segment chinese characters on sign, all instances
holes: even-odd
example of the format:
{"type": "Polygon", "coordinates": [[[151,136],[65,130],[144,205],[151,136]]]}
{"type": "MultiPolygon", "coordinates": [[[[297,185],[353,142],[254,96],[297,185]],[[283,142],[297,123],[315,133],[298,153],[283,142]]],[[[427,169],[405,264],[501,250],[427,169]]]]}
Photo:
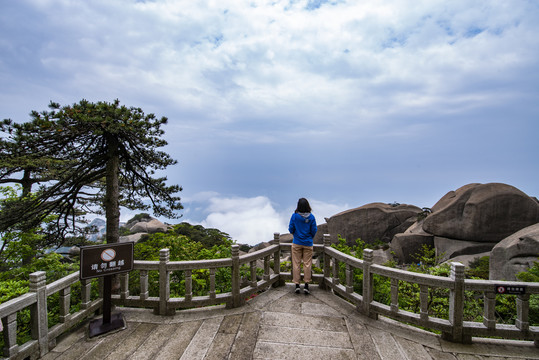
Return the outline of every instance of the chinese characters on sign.
{"type": "Polygon", "coordinates": [[[134,242],[128,242],[126,243],[122,243],[98,245],[81,247],[81,258],[80,279],[86,279],[132,271],[133,267],[133,262],[134,242]]]}
{"type": "Polygon", "coordinates": [[[495,285],[495,292],[498,294],[517,295],[521,295],[526,293],[526,286],[508,285],[495,285]]]}

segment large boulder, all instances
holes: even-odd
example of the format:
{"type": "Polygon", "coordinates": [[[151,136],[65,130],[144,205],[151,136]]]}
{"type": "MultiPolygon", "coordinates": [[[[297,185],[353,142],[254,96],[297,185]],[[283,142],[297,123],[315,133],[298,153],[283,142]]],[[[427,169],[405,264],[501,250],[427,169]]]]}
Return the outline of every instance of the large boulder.
{"type": "Polygon", "coordinates": [[[476,254],[479,254],[491,251],[497,243],[495,242],[484,242],[464,241],[438,237],[434,237],[434,246],[436,250],[436,256],[441,262],[464,255],[470,255],[479,256],[476,254]]]}
{"type": "Polygon", "coordinates": [[[120,243],[131,242],[137,243],[143,236],[148,235],[147,233],[135,233],[137,234],[133,234],[124,236],[120,236],[119,241],[120,243]]]}
{"type": "Polygon", "coordinates": [[[313,243],[318,244],[323,244],[323,236],[324,234],[328,234],[328,227],[327,223],[322,223],[324,224],[317,224],[317,232],[314,238],[313,239],[313,243]]]}
{"type": "Polygon", "coordinates": [[[432,213],[425,220],[423,224],[423,230],[436,236],[451,239],[481,242],[498,242],[510,235],[523,228],[539,222],[539,202],[516,188],[509,185],[498,183],[490,183],[488,184],[469,184],[448,193],[433,206],[432,213]]]}
{"type": "Polygon", "coordinates": [[[346,239],[347,244],[351,246],[355,245],[355,241],[359,238],[365,242],[371,244],[380,241],[389,243],[395,234],[403,232],[407,229],[417,220],[417,216],[422,210],[416,206],[403,204],[372,203],[360,207],[342,212],[331,217],[327,221],[327,227],[333,243],[336,243],[338,235],[346,239]]]}
{"type": "Polygon", "coordinates": [[[168,226],[160,221],[154,218],[149,218],[151,219],[141,221],[134,224],[130,229],[131,233],[147,233],[151,234],[161,232],[167,232],[168,226]]]}
{"type": "Polygon", "coordinates": [[[500,242],[492,249],[489,264],[489,276],[491,280],[506,280],[511,281],[516,280],[516,274],[520,272],[525,271],[531,267],[535,261],[539,261],[539,222],[517,232],[507,237],[500,242]]]}
{"type": "Polygon", "coordinates": [[[434,236],[425,232],[422,228],[423,220],[422,220],[415,223],[411,226],[403,233],[396,234],[393,238],[390,246],[395,255],[398,259],[400,263],[409,263],[416,262],[415,255],[419,253],[424,245],[431,247],[434,247],[434,236]]]}

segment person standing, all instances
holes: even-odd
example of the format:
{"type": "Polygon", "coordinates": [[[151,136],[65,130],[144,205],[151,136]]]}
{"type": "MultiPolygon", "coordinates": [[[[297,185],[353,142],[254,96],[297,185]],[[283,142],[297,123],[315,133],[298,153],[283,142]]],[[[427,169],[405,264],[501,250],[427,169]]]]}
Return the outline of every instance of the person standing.
{"type": "Polygon", "coordinates": [[[304,293],[309,295],[309,283],[311,282],[312,270],[313,239],[317,231],[316,221],[309,204],[308,200],[304,198],[300,198],[295,211],[291,217],[289,225],[289,232],[293,235],[292,252],[292,265],[293,281],[295,284],[295,292],[300,293],[300,265],[303,260],[304,284],[304,293]]]}

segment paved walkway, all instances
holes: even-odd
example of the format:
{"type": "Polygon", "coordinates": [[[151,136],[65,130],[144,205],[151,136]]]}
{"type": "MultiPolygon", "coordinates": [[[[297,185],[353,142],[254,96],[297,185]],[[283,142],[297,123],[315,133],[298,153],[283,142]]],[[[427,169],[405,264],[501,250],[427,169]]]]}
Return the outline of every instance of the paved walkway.
{"type": "Polygon", "coordinates": [[[356,313],[354,307],[330,293],[312,286],[312,295],[294,294],[292,286],[288,285],[264,293],[251,300],[243,307],[236,309],[218,307],[176,312],[174,316],[167,317],[154,315],[150,309],[121,309],[127,321],[127,329],[92,339],[87,338],[87,323],[71,333],[64,336],[44,359],[131,359],[299,359],[412,359],[416,360],[441,359],[539,359],[539,350],[530,342],[491,340],[478,340],[470,345],[457,344],[441,340],[439,336],[386,319],[373,320],[356,313]]]}

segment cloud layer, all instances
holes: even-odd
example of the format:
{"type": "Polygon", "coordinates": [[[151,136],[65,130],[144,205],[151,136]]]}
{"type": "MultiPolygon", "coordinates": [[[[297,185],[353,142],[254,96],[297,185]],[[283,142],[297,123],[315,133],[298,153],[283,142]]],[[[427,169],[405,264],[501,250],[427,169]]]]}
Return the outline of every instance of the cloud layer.
{"type": "MultiPolygon", "coordinates": [[[[289,207],[281,209],[268,198],[264,196],[259,196],[251,198],[244,198],[240,197],[228,198],[216,193],[201,193],[185,200],[189,210],[185,215],[184,221],[194,224],[200,224],[208,228],[216,228],[228,234],[239,243],[254,245],[272,240],[274,233],[288,234],[288,224],[296,205],[292,202],[289,207]],[[204,218],[201,222],[194,219],[204,218]]],[[[329,217],[349,208],[347,204],[338,205],[325,203],[314,199],[310,203],[318,224],[325,223],[324,217],[329,217]]]]}
{"type": "Polygon", "coordinates": [[[517,2],[401,0],[367,1],[326,0],[119,1],[21,0],[0,3],[0,117],[26,121],[31,110],[44,110],[50,100],[66,104],[85,98],[91,101],[120,99],[124,103],[170,118],[166,128],[167,150],[180,164],[166,173],[171,182],[183,185],[185,200],[203,193],[216,195],[204,204],[204,211],[186,207],[185,217],[216,227],[242,218],[256,226],[238,224],[228,230],[250,239],[282,227],[299,196],[340,208],[344,204],[354,207],[373,201],[409,203],[430,207],[447,192],[470,182],[506,182],[536,197],[539,192],[537,163],[539,122],[539,2],[522,0],[517,2]]]}

